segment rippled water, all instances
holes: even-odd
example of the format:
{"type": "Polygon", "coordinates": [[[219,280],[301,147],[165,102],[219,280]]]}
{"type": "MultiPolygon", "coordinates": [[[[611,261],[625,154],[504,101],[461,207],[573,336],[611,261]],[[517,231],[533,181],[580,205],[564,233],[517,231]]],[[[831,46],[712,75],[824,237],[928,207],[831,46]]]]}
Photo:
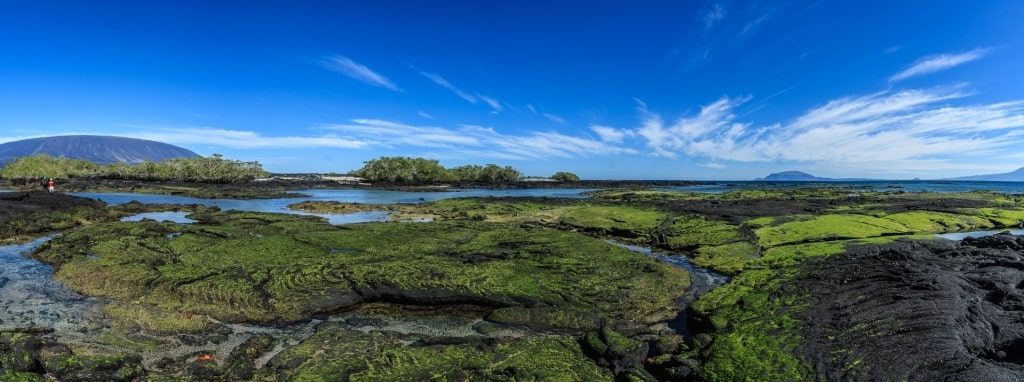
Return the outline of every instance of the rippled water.
{"type": "Polygon", "coordinates": [[[88,326],[103,315],[98,308],[94,298],[85,298],[52,279],[53,269],[48,265],[23,256],[52,238],[46,237],[29,243],[12,245],[0,246],[0,264],[4,264],[0,272],[0,328],[7,329],[34,327],[43,327],[66,330],[75,330],[88,326]]]}
{"type": "Polygon", "coordinates": [[[952,240],[961,240],[967,237],[979,237],[993,235],[999,233],[1008,231],[1012,234],[1017,235],[1024,235],[1024,230],[1008,230],[1004,229],[1002,230],[995,230],[977,231],[961,232],[938,234],[936,236],[947,239],[952,240]]]}
{"type": "Polygon", "coordinates": [[[966,181],[896,180],[892,181],[878,180],[869,181],[841,181],[819,182],[791,181],[784,182],[764,181],[736,181],[708,182],[691,186],[665,187],[671,190],[707,193],[720,193],[741,190],[767,190],[813,188],[847,188],[853,191],[876,191],[899,190],[907,192],[964,192],[984,190],[1013,194],[1019,194],[1024,193],[1024,182],[966,181]]]}

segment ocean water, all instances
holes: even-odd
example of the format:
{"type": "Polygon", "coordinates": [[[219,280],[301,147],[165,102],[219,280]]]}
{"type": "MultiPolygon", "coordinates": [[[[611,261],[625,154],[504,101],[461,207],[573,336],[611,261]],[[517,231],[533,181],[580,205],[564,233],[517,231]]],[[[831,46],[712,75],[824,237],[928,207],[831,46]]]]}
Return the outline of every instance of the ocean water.
{"type": "Polygon", "coordinates": [[[665,187],[664,189],[693,192],[714,193],[720,193],[739,190],[761,190],[784,189],[817,188],[842,188],[854,191],[893,191],[916,192],[954,192],[991,191],[1012,194],[1024,194],[1024,182],[964,181],[942,181],[908,180],[890,181],[873,180],[869,181],[847,181],[813,182],[791,181],[784,182],[772,181],[711,181],[691,186],[665,187]]]}

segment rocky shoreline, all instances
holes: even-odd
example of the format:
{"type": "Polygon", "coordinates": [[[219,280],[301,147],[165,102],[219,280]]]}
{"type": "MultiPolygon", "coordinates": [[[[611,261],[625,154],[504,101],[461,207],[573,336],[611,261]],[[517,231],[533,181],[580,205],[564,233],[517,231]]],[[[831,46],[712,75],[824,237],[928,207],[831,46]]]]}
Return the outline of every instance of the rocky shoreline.
{"type": "MultiPolygon", "coordinates": [[[[234,211],[198,206],[125,204],[112,207],[87,199],[40,192],[0,193],[0,231],[8,242],[61,233],[29,255],[54,266],[56,278],[75,291],[94,298],[96,310],[73,329],[15,319],[0,323],[0,379],[81,381],[246,380],[315,380],[327,377],[354,380],[466,379],[677,380],[1018,380],[1022,379],[1024,238],[1005,234],[956,242],[931,238],[934,233],[1017,227],[1024,218],[1024,196],[980,192],[956,194],[857,192],[839,189],[737,191],[715,196],[625,187],[595,192],[587,199],[527,198],[458,198],[394,207],[393,213],[432,217],[430,223],[373,223],[333,226],[315,217],[234,211]],[[631,252],[607,241],[653,248],[664,256],[686,254],[695,264],[731,275],[733,280],[693,300],[685,272],[649,256],[631,252]],[[117,220],[132,213],[171,210],[190,211],[193,224],[117,220]],[[667,325],[685,307],[691,323],[687,338],[667,325]]],[[[369,206],[329,203],[304,203],[301,208],[355,210],[369,206]]],[[[243,190],[226,187],[213,194],[274,193],[277,186],[243,190]]],[[[217,188],[209,185],[173,185],[195,189],[217,188]]],[[[170,184],[141,186],[167,191],[170,184]]]]}

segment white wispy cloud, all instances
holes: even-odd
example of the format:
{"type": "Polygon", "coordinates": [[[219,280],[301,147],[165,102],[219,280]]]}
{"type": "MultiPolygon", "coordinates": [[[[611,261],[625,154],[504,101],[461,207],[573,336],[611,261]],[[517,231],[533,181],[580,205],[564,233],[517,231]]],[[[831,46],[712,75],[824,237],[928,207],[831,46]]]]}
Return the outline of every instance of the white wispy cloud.
{"type": "Polygon", "coordinates": [[[374,86],[381,87],[396,91],[403,91],[387,78],[373,71],[367,67],[343,56],[334,56],[328,58],[323,61],[324,66],[333,71],[338,72],[352,78],[374,86]]]}
{"type": "Polygon", "coordinates": [[[880,92],[863,96],[836,99],[808,111],[790,121],[757,125],[739,120],[734,111],[748,98],[722,98],[705,106],[695,115],[681,117],[670,123],[640,104],[641,123],[632,132],[643,139],[653,155],[668,157],[686,156],[710,159],[711,163],[722,161],[757,162],[791,162],[853,166],[878,173],[922,169],[934,170],[940,166],[952,166],[958,160],[981,157],[991,161],[1016,153],[1024,133],[1024,100],[989,104],[954,106],[950,102],[970,96],[960,86],[919,90],[880,92]]]}
{"type": "Polygon", "coordinates": [[[705,29],[710,30],[716,24],[725,18],[726,14],[726,11],[722,5],[718,3],[714,3],[711,7],[704,11],[701,17],[705,25],[705,29]]]}
{"type": "Polygon", "coordinates": [[[347,135],[357,137],[378,146],[392,147],[403,146],[411,146],[441,148],[454,149],[461,146],[476,146],[480,144],[479,140],[472,136],[463,134],[458,131],[437,127],[412,125],[377,119],[355,119],[349,124],[339,124],[323,126],[323,129],[343,132],[347,135]]]}
{"type": "Polygon", "coordinates": [[[452,92],[461,98],[475,105],[478,101],[477,97],[463,91],[452,84],[440,75],[423,71],[419,71],[421,75],[429,79],[438,85],[452,92]]]}
{"type": "Polygon", "coordinates": [[[418,111],[417,114],[422,117],[425,118],[432,120],[433,120],[437,119],[433,116],[427,113],[422,111],[418,111]]]}
{"type": "Polygon", "coordinates": [[[989,48],[979,48],[968,52],[953,54],[942,54],[929,56],[919,59],[902,71],[890,77],[888,81],[895,82],[908,78],[935,72],[951,68],[972,61],[979,59],[987,55],[992,50],[989,48]]]}
{"type": "Polygon", "coordinates": [[[542,115],[548,119],[556,123],[560,124],[564,124],[566,123],[565,119],[559,116],[547,113],[543,113],[542,115]]]}
{"type": "Polygon", "coordinates": [[[494,98],[481,94],[471,94],[459,88],[452,84],[446,79],[438,74],[424,71],[410,65],[413,69],[417,71],[423,76],[429,79],[436,84],[450,91],[459,97],[474,105],[481,101],[491,107],[493,114],[504,110],[504,107],[500,101],[494,98]]]}
{"type": "Polygon", "coordinates": [[[173,144],[184,144],[207,145],[246,149],[271,148],[305,148],[316,147],[352,149],[369,147],[370,142],[331,134],[316,136],[270,136],[252,131],[234,130],[205,127],[149,127],[145,132],[126,134],[111,134],[129,137],[151,140],[173,144]]]}
{"type": "Polygon", "coordinates": [[[492,112],[496,113],[502,111],[503,109],[501,102],[493,98],[479,94],[476,95],[492,108],[492,112]]]}
{"type": "Polygon", "coordinates": [[[697,116],[679,118],[675,123],[666,126],[659,116],[648,111],[645,105],[641,103],[640,110],[643,116],[642,126],[636,130],[636,134],[646,139],[657,155],[673,158],[677,156],[679,149],[689,155],[694,155],[700,151],[699,149],[712,139],[719,140],[723,143],[733,142],[741,135],[746,126],[735,122],[732,110],[739,105],[747,101],[749,97],[734,99],[723,97],[717,101],[701,108],[701,112],[697,116]]]}
{"type": "Polygon", "coordinates": [[[556,132],[532,131],[521,134],[505,134],[485,126],[466,124],[451,128],[432,126],[418,126],[377,119],[357,119],[345,124],[329,125],[321,128],[333,131],[341,132],[347,136],[354,137],[376,146],[395,148],[399,147],[414,148],[442,149],[450,155],[457,155],[468,158],[473,157],[484,157],[502,159],[538,159],[561,158],[580,158],[606,154],[636,154],[635,150],[586,137],[568,135],[556,132]]]}
{"type": "Polygon", "coordinates": [[[756,19],[745,24],[740,33],[742,36],[756,29],[764,22],[769,19],[773,15],[770,13],[766,13],[756,19]]]}
{"type": "Polygon", "coordinates": [[[631,133],[629,131],[618,129],[612,127],[600,125],[593,125],[589,128],[596,133],[600,137],[602,141],[612,143],[622,143],[625,137],[631,133]]]}

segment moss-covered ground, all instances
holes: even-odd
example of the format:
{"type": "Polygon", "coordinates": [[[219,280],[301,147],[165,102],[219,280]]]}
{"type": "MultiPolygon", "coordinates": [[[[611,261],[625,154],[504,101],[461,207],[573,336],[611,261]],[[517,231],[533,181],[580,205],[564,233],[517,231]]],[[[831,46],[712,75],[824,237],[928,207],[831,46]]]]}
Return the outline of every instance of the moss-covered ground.
{"type": "Polygon", "coordinates": [[[648,322],[672,316],[673,301],[684,292],[689,281],[686,272],[591,237],[540,227],[525,228],[482,222],[397,223],[353,225],[339,228],[314,218],[289,215],[236,212],[215,212],[190,215],[201,222],[185,226],[169,222],[114,222],[73,231],[44,245],[34,256],[58,267],[54,276],[81,293],[149,304],[165,310],[208,314],[220,320],[256,322],[295,321],[314,315],[351,308],[363,302],[392,300],[424,304],[474,304],[498,307],[552,307],[598,313],[603,317],[648,322]]]}
{"type": "Polygon", "coordinates": [[[442,345],[402,346],[397,339],[381,333],[362,333],[324,326],[310,339],[297,346],[291,347],[275,357],[268,367],[269,371],[277,371],[291,381],[323,381],[326,375],[337,380],[364,381],[401,381],[426,380],[455,381],[459,380],[528,381],[562,380],[567,381],[610,381],[614,378],[610,371],[598,366],[584,354],[575,337],[557,336],[528,338],[514,341],[471,341],[442,345]]]}
{"type": "MultiPolygon", "coordinates": [[[[793,354],[807,324],[794,317],[809,305],[809,292],[789,283],[809,260],[845,252],[848,246],[944,232],[1019,227],[1024,221],[1024,196],[981,192],[949,194],[833,189],[757,190],[712,194],[633,190],[596,191],[589,199],[468,198],[386,207],[399,216],[431,216],[431,223],[374,223],[333,226],[317,218],[277,214],[199,210],[189,216],[199,222],[187,225],[153,221],[88,224],[44,245],[34,256],[55,266],[57,278],[81,293],[114,299],[105,310],[117,326],[157,332],[206,332],[205,321],[287,323],[379,303],[424,307],[471,307],[483,334],[501,325],[524,327],[545,335],[521,338],[439,340],[415,342],[378,332],[362,333],[324,325],[314,337],[285,348],[260,374],[268,379],[315,380],[327,374],[348,380],[592,380],[635,377],[676,378],[675,370],[692,370],[697,380],[808,380],[815,374],[809,363],[793,354]],[[591,345],[580,348],[599,329],[615,322],[631,341],[657,339],[649,329],[637,329],[673,318],[690,280],[685,272],[604,241],[609,238],[689,256],[695,264],[734,276],[731,282],[700,297],[690,308],[698,337],[637,364],[621,365],[623,354],[608,355],[591,345]]],[[[374,207],[339,203],[306,203],[292,208],[320,212],[358,211],[374,207]]]]}

